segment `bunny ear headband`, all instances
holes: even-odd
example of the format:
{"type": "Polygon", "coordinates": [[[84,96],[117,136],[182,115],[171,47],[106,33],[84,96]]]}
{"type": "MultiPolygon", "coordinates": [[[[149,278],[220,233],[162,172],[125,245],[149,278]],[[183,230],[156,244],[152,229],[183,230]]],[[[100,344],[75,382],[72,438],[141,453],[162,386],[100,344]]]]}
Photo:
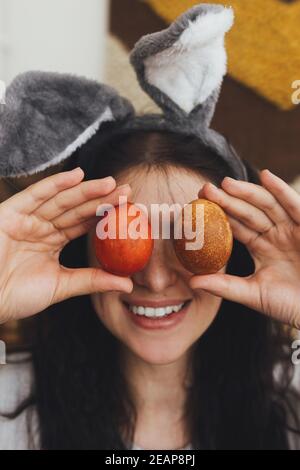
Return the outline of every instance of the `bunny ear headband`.
{"type": "Polygon", "coordinates": [[[8,88],[6,94],[6,105],[0,105],[0,176],[7,177],[31,175],[64,161],[89,140],[96,132],[100,132],[103,122],[111,122],[118,129],[165,130],[198,137],[202,143],[216,152],[230,167],[234,176],[239,179],[247,179],[247,171],[241,160],[224,138],[209,127],[213,116],[226,68],[227,59],[224,44],[225,33],[230,30],[233,23],[233,10],[220,5],[200,4],[179,17],[171,26],[160,32],[144,36],[136,45],[131,54],[131,63],[135,69],[140,85],[159,106],[163,113],[141,117],[136,116],[131,104],[110,87],[87,79],[71,75],[42,72],[28,72],[17,76],[8,88]]]}

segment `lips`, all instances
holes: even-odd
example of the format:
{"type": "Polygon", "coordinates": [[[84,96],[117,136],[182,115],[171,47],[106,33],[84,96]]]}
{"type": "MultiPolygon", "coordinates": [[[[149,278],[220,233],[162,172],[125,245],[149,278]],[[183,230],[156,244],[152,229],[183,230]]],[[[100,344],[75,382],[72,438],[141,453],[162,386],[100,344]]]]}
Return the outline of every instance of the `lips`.
{"type": "MultiPolygon", "coordinates": [[[[190,305],[191,299],[184,302],[183,308],[177,312],[174,312],[161,317],[148,317],[144,315],[139,315],[131,311],[128,302],[123,302],[124,310],[129,319],[137,326],[141,328],[151,330],[168,329],[174,327],[183,321],[188,312],[190,305]]],[[[161,308],[166,306],[175,305],[179,305],[182,301],[175,300],[175,303],[172,299],[170,300],[157,302],[153,301],[145,302],[140,299],[136,304],[137,300],[134,300],[134,304],[130,301],[130,305],[143,305],[144,307],[161,308]]]]}
{"type": "Polygon", "coordinates": [[[157,308],[140,306],[133,305],[129,305],[129,308],[134,314],[139,315],[145,316],[151,318],[158,318],[163,317],[167,315],[169,315],[175,312],[179,312],[183,307],[185,303],[181,303],[181,304],[157,308]]]}
{"type": "Polygon", "coordinates": [[[176,298],[163,300],[148,300],[140,298],[131,298],[125,297],[122,299],[124,303],[131,305],[140,305],[140,306],[156,308],[170,306],[174,305],[178,305],[182,303],[185,303],[191,300],[191,298],[180,299],[176,298]]]}

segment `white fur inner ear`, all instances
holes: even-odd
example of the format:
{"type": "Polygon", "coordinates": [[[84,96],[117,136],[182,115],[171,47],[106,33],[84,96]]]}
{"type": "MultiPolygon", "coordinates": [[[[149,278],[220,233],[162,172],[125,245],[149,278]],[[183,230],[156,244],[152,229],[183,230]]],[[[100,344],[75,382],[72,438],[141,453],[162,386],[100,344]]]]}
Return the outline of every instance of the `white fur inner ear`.
{"type": "Polygon", "coordinates": [[[195,21],[191,22],[188,27],[171,47],[145,60],[145,68],[146,80],[165,94],[183,110],[189,113],[198,105],[206,101],[213,91],[219,88],[226,73],[227,63],[227,57],[224,45],[224,35],[231,27],[233,23],[233,12],[231,8],[225,8],[218,12],[212,12],[199,16],[195,21]]]}

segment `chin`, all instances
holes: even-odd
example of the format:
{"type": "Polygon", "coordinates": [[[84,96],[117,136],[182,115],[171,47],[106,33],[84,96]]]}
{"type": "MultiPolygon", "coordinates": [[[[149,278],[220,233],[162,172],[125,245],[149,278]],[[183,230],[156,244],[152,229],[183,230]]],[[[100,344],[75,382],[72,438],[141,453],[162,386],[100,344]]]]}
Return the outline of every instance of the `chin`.
{"type": "Polygon", "coordinates": [[[175,337],[171,339],[162,341],[159,339],[144,338],[142,340],[138,338],[132,339],[129,337],[126,341],[125,346],[130,352],[132,354],[140,360],[150,365],[167,365],[176,362],[185,357],[185,356],[189,351],[192,345],[192,340],[184,340],[184,338],[179,338],[175,337]]]}

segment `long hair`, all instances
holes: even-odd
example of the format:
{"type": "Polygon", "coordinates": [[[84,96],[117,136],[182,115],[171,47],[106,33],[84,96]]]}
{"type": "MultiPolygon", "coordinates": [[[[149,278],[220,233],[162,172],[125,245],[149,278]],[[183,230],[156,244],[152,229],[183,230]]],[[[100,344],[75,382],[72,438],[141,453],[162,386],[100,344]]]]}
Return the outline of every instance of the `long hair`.
{"type": "MultiPolygon", "coordinates": [[[[297,426],[292,389],[293,368],[290,357],[291,336],[287,330],[273,320],[242,305],[224,300],[213,323],[193,347],[193,381],[187,390],[185,415],[193,447],[198,449],[288,449],[288,430],[297,426]],[[279,379],[274,375],[277,369],[281,370],[279,379]]],[[[52,306],[38,316],[38,334],[33,349],[33,360],[35,379],[34,397],[39,418],[42,449],[124,449],[132,444],[136,419],[136,410],[119,361],[119,342],[103,325],[94,312],[89,296],[81,296],[52,306]]],[[[116,176],[123,170],[140,165],[147,167],[171,165],[192,170],[211,179],[218,184],[230,171],[220,158],[194,138],[173,133],[134,131],[114,136],[104,144],[97,133],[82,149],[77,151],[74,160],[86,169],[88,179],[111,175],[116,176]]],[[[245,246],[235,241],[227,272],[246,277],[254,271],[253,262],[245,246]]],[[[87,237],[81,237],[68,245],[61,254],[61,264],[71,267],[87,266],[87,237]]],[[[257,173],[248,166],[250,181],[258,183],[257,173]]]]}

